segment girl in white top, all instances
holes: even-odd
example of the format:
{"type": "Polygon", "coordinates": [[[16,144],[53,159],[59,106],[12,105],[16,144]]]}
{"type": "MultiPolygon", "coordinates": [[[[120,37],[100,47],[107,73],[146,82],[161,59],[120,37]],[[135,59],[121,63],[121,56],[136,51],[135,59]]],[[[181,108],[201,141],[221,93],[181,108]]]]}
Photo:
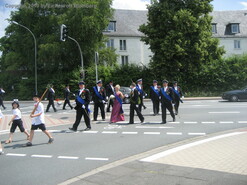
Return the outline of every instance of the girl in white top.
{"type": "Polygon", "coordinates": [[[42,103],[40,101],[40,96],[36,95],[34,95],[33,98],[35,105],[34,105],[36,108],[35,112],[32,112],[30,116],[32,119],[32,124],[31,128],[29,141],[27,142],[26,146],[32,146],[32,142],[34,134],[34,131],[38,129],[41,129],[43,133],[45,133],[48,137],[49,138],[48,143],[49,144],[53,143],[54,139],[51,135],[46,129],[45,122],[44,111],[44,107],[42,103]]]}
{"type": "Polygon", "coordinates": [[[28,132],[24,129],[22,120],[21,119],[21,112],[19,108],[19,103],[14,101],[12,104],[13,112],[13,116],[10,122],[9,123],[10,126],[12,122],[12,125],[10,129],[9,139],[7,140],[6,140],[5,144],[11,143],[12,141],[13,135],[17,127],[18,126],[21,132],[25,133],[27,136],[27,140],[29,140],[29,136],[30,136],[28,132]]]}
{"type": "MultiPolygon", "coordinates": [[[[3,149],[2,148],[1,141],[0,143],[0,155],[3,154],[3,149]]],[[[2,121],[3,115],[0,109],[0,124],[2,121]]]]}

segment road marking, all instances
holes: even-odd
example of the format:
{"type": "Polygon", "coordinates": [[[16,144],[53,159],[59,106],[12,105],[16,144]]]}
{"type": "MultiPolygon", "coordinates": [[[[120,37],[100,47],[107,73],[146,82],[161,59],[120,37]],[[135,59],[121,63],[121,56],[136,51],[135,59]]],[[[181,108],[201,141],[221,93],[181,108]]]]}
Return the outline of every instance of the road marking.
{"type": "Polygon", "coordinates": [[[89,160],[102,161],[108,161],[110,159],[108,158],[92,158],[88,157],[86,158],[85,159],[85,160],[89,160]]]}
{"type": "Polygon", "coordinates": [[[141,129],[164,129],[175,128],[173,127],[158,127],[144,126],[136,126],[136,128],[141,129]]]}
{"type": "Polygon", "coordinates": [[[38,158],[52,158],[52,155],[31,155],[31,157],[38,158]]]}
{"type": "Polygon", "coordinates": [[[220,124],[233,124],[235,122],[231,121],[220,121],[220,124]]]}
{"type": "Polygon", "coordinates": [[[74,160],[79,159],[79,157],[65,156],[58,156],[58,159],[69,159],[74,160]]]}
{"type": "Polygon", "coordinates": [[[159,135],[161,133],[159,132],[144,132],[145,135],[159,135]]]}
{"type": "Polygon", "coordinates": [[[207,112],[210,114],[237,114],[241,113],[236,111],[234,112],[207,112]]]}
{"type": "Polygon", "coordinates": [[[4,130],[0,131],[0,133],[10,132],[8,131],[10,130],[4,130]]]}
{"type": "Polygon", "coordinates": [[[188,133],[188,135],[206,135],[206,133],[188,133]]]}
{"type": "Polygon", "coordinates": [[[122,132],[122,134],[131,134],[129,135],[134,134],[138,134],[138,132],[122,132]]]}
{"type": "Polygon", "coordinates": [[[140,161],[147,162],[151,162],[156,160],[167,156],[180,151],[196,146],[209,142],[224,138],[233,136],[242,134],[246,134],[246,132],[233,132],[235,133],[231,133],[218,136],[202,140],[187,144],[164,151],[154,155],[148,157],[140,160],[140,161]]]}
{"type": "Polygon", "coordinates": [[[165,134],[170,135],[182,135],[182,133],[180,132],[168,132],[165,134]]]}
{"type": "Polygon", "coordinates": [[[180,122],[170,122],[168,123],[175,124],[180,124],[180,122]]]}
{"type": "Polygon", "coordinates": [[[199,122],[184,122],[184,124],[197,124],[199,122]]]}
{"type": "Polygon", "coordinates": [[[85,131],[82,133],[91,134],[95,134],[99,132],[97,131],[85,131]]]}
{"type": "Polygon", "coordinates": [[[12,156],[21,157],[25,157],[27,155],[25,154],[19,154],[9,153],[5,155],[8,156],[12,156]]]}
{"type": "Polygon", "coordinates": [[[215,124],[215,122],[202,122],[202,124],[215,124]]]}
{"type": "Polygon", "coordinates": [[[247,125],[247,121],[238,121],[238,123],[246,123],[247,125]]]}
{"type": "Polygon", "coordinates": [[[119,132],[115,131],[103,131],[102,134],[117,134],[119,132]]]}

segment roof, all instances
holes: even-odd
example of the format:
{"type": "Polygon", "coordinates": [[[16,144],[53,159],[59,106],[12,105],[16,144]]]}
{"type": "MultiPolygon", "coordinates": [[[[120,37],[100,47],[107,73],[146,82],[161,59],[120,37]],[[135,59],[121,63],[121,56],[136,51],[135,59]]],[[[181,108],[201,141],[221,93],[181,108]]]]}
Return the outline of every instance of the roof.
{"type": "Polygon", "coordinates": [[[116,9],[114,12],[114,17],[112,21],[116,21],[116,32],[104,32],[104,35],[115,36],[135,36],[140,37],[144,35],[144,34],[139,31],[138,30],[140,25],[141,25],[147,22],[147,15],[148,11],[144,10],[124,10],[116,9]]]}
{"type": "Polygon", "coordinates": [[[212,35],[215,37],[247,37],[247,10],[237,10],[235,11],[215,11],[210,14],[214,17],[213,18],[212,23],[216,23],[217,29],[217,33],[212,35]],[[232,34],[229,30],[229,26],[234,23],[238,23],[239,25],[240,33],[234,34],[232,34]]]}
{"type": "MultiPolygon", "coordinates": [[[[210,14],[214,17],[213,18],[212,23],[216,23],[217,27],[217,33],[212,35],[215,37],[247,37],[247,10],[237,10],[235,11],[215,11],[210,14]],[[229,29],[229,25],[232,23],[239,23],[240,27],[240,33],[235,34],[231,34],[230,30],[229,29]]],[[[121,36],[140,37],[145,35],[139,31],[138,30],[140,25],[147,23],[147,15],[148,11],[146,10],[123,10],[117,9],[114,11],[114,15],[112,21],[116,21],[116,32],[104,32],[104,35],[111,36],[121,36]]]]}

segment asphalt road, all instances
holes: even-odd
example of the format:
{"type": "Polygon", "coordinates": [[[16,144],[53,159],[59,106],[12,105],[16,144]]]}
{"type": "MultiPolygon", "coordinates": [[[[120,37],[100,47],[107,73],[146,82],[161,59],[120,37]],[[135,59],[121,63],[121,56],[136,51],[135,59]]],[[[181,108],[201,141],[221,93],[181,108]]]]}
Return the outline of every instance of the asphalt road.
{"type": "MultiPolygon", "coordinates": [[[[7,145],[3,144],[5,154],[0,157],[0,185],[6,185],[19,184],[32,185],[57,184],[87,172],[104,165],[169,144],[222,131],[247,127],[247,102],[229,102],[214,100],[198,100],[194,101],[186,101],[181,105],[179,115],[176,119],[176,123],[170,122],[161,126],[161,115],[156,116],[152,116],[152,106],[151,102],[146,102],[147,109],[143,111],[145,119],[145,123],[141,124],[136,116],[134,125],[126,125],[129,119],[128,115],[129,109],[129,105],[124,105],[126,121],[118,124],[111,124],[102,121],[92,122],[92,130],[88,132],[71,132],[67,129],[74,123],[75,110],[61,110],[61,106],[56,114],[52,110],[45,115],[57,119],[67,120],[71,125],[61,125],[49,127],[55,140],[53,144],[47,144],[48,139],[42,132],[36,132],[33,141],[34,146],[30,147],[22,147],[26,142],[24,135],[18,132],[14,136],[14,142],[7,145]]],[[[30,114],[33,103],[21,103],[23,115],[30,114]]],[[[3,130],[0,134],[0,138],[3,143],[7,137],[7,133],[3,130]]],[[[6,115],[11,115],[10,105],[7,105],[8,109],[2,112],[6,115]]],[[[85,128],[83,121],[79,129],[85,128]]],[[[167,121],[173,120],[169,114],[167,121]]]]}

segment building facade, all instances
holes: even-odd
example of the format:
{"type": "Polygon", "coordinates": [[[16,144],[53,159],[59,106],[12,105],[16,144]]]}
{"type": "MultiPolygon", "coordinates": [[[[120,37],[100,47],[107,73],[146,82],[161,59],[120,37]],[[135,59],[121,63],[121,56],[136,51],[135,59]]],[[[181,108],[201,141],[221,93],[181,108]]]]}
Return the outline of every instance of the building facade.
{"type": "MultiPolygon", "coordinates": [[[[133,10],[120,10],[116,9],[114,13],[114,18],[110,22],[107,29],[104,31],[104,35],[109,38],[108,42],[106,43],[107,47],[115,48],[118,55],[118,62],[120,65],[133,64],[144,66],[148,65],[153,54],[152,53],[148,45],[141,41],[141,37],[145,35],[139,31],[139,26],[147,22],[147,11],[133,10]]],[[[234,55],[239,55],[247,53],[247,10],[241,10],[237,11],[214,11],[211,15],[213,16],[212,25],[212,29],[213,37],[218,38],[220,42],[220,46],[223,46],[226,52],[224,57],[228,57],[234,55]]]]}

